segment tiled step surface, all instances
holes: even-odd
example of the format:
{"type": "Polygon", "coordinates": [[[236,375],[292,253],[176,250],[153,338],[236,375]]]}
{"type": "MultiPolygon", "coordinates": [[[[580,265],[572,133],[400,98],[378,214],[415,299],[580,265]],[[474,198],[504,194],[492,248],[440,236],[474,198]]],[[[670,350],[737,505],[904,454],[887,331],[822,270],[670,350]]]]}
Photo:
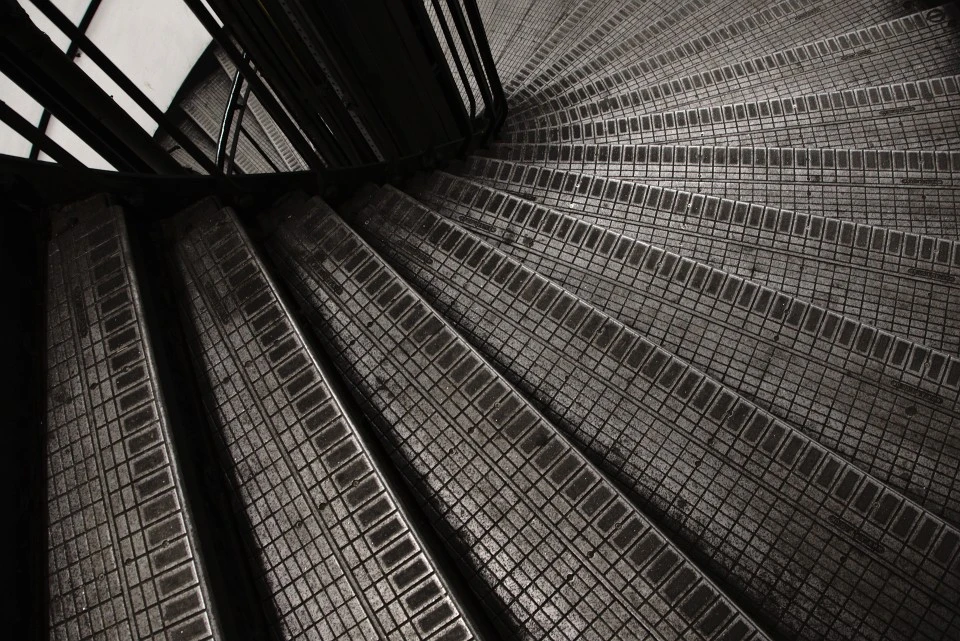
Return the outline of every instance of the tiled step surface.
{"type": "Polygon", "coordinates": [[[638,109],[623,117],[602,119],[599,109],[586,107],[542,117],[524,129],[518,127],[499,135],[502,143],[607,143],[806,147],[825,147],[913,149],[952,149],[960,139],[960,90],[957,76],[945,76],[901,83],[864,87],[856,83],[850,88],[737,103],[708,105],[662,112],[638,109]]]}
{"type": "Polygon", "coordinates": [[[599,639],[619,638],[740,640],[766,638],[664,535],[459,337],[350,229],[320,201],[313,201],[308,210],[285,217],[267,243],[283,274],[308,309],[314,325],[366,407],[397,462],[435,518],[436,525],[475,582],[475,586],[508,635],[540,638],[599,639]]]}
{"type": "Polygon", "coordinates": [[[570,101],[583,100],[606,94],[615,89],[635,88],[649,83],[656,78],[675,77],[725,64],[735,64],[747,56],[763,55],[790,45],[816,40],[826,34],[840,33],[854,26],[877,23],[899,17],[905,13],[903,5],[872,0],[858,0],[840,3],[829,3],[818,0],[784,0],[776,3],[757,3],[753,6],[740,2],[727,3],[699,21],[700,29],[693,29],[654,49],[642,46],[643,40],[635,36],[623,41],[616,41],[601,54],[579,65],[556,82],[539,90],[530,102],[534,104],[566,94],[570,101]],[[703,32],[702,25],[710,25],[709,31],[703,32]]]}
{"type": "MultiPolygon", "coordinates": [[[[705,194],[819,214],[833,218],[944,238],[960,238],[960,221],[955,213],[960,207],[960,152],[879,150],[685,146],[681,145],[600,145],[563,143],[532,145],[498,145],[481,153],[486,156],[508,161],[705,194]]],[[[483,161],[467,160],[465,173],[482,173],[483,161]]]]}
{"type": "Polygon", "coordinates": [[[513,104],[519,106],[538,94],[541,89],[573,66],[600,53],[611,44],[627,38],[635,38],[644,42],[654,41],[659,42],[665,37],[678,37],[690,28],[691,21],[706,14],[715,13],[717,8],[732,4],[731,0],[685,0],[668,4],[644,2],[640,0],[628,0],[610,5],[612,9],[598,19],[586,35],[573,42],[564,43],[560,56],[553,59],[537,71],[536,75],[530,78],[522,89],[514,94],[513,104]]]}
{"type": "Polygon", "coordinates": [[[714,571],[725,577],[788,638],[856,637],[867,639],[946,639],[960,632],[960,614],[955,607],[960,591],[959,535],[956,530],[723,387],[501,253],[466,230],[416,206],[404,210],[398,193],[380,192],[354,220],[357,225],[459,330],[506,372],[597,460],[706,558],[714,571]],[[933,548],[927,535],[908,543],[919,520],[944,533],[933,548]]]}
{"type": "MultiPolygon", "coordinates": [[[[508,3],[486,1],[478,3],[498,75],[504,84],[514,76],[524,63],[540,44],[577,6],[578,2],[547,0],[516,0],[508,3]]],[[[424,3],[428,6],[432,3],[424,3]]],[[[448,24],[454,24],[448,20],[448,24]]]]}
{"type": "Polygon", "coordinates": [[[895,338],[857,322],[644,243],[512,197],[504,198],[488,188],[478,190],[486,196],[464,204],[453,193],[470,186],[451,177],[412,191],[436,211],[471,231],[530,268],[592,304],[784,420],[951,522],[960,524],[960,444],[953,435],[953,426],[960,424],[960,359],[937,354],[926,359],[939,363],[934,369],[920,361],[920,370],[912,372],[909,354],[924,347],[895,338]],[[898,342],[905,358],[898,366],[887,361],[898,342]],[[955,384],[932,381],[953,368],[955,384]]]}
{"type": "Polygon", "coordinates": [[[960,241],[936,238],[754,204],[533,166],[478,159],[470,176],[483,183],[580,217],[587,222],[649,242],[686,258],[703,262],[871,325],[882,330],[951,354],[960,353],[960,334],[956,307],[960,302],[960,241]]]}
{"type": "Polygon", "coordinates": [[[617,4],[617,0],[581,0],[574,5],[569,13],[540,42],[535,50],[523,60],[521,65],[510,78],[500,76],[507,96],[512,98],[529,80],[538,77],[544,67],[551,64],[564,53],[571,42],[576,42],[603,19],[604,14],[617,4]]]}
{"type": "Polygon", "coordinates": [[[163,639],[194,640],[222,638],[212,611],[207,574],[202,559],[152,355],[121,209],[96,198],[55,214],[48,252],[47,321],[47,424],[46,451],[48,522],[47,572],[49,633],[51,639],[163,639]]]}
{"type": "Polygon", "coordinates": [[[562,97],[538,102],[536,107],[511,118],[512,126],[519,126],[521,122],[531,122],[538,116],[566,110],[572,115],[580,109],[595,110],[605,118],[634,115],[637,111],[662,111],[752,100],[772,99],[787,93],[812,93],[853,85],[868,86],[885,82],[901,82],[957,72],[955,62],[959,47],[951,15],[957,9],[951,4],[802,45],[743,59],[735,64],[718,66],[665,80],[656,79],[650,84],[620,91],[612,91],[609,96],[583,102],[562,97]]]}
{"type": "Polygon", "coordinates": [[[398,639],[464,640],[477,637],[423,543],[411,526],[353,422],[347,417],[249,241],[232,212],[209,201],[179,215],[172,255],[182,287],[180,298],[194,361],[205,393],[204,400],[244,516],[251,529],[250,559],[259,559],[260,591],[267,611],[275,613],[277,638],[398,639]]]}

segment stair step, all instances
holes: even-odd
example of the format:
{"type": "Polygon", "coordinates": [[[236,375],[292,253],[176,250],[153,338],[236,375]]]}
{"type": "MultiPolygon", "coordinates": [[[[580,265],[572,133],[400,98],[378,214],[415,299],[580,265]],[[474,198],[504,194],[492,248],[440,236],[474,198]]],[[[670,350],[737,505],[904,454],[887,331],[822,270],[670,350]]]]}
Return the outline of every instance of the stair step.
{"type": "Polygon", "coordinates": [[[626,0],[611,5],[613,10],[597,18],[593,26],[573,42],[564,43],[561,55],[553,58],[539,69],[514,96],[513,103],[520,108],[543,88],[562,75],[572,66],[599,54],[612,43],[617,42],[631,34],[638,39],[659,41],[666,36],[676,37],[689,27],[688,21],[702,13],[706,9],[730,3],[719,0],[677,0],[669,10],[651,6],[642,0],[626,0]]]}
{"type": "Polygon", "coordinates": [[[193,640],[221,638],[218,622],[213,613],[207,573],[195,534],[194,519],[187,497],[147,331],[122,210],[99,198],[63,210],[53,217],[54,234],[48,248],[47,327],[47,424],[46,453],[48,518],[47,569],[49,597],[49,637],[58,639],[103,638],[163,638],[193,640]]]}
{"type": "Polygon", "coordinates": [[[694,108],[717,103],[734,103],[754,99],[768,99],[786,92],[815,93],[856,84],[867,86],[888,82],[904,82],[916,79],[918,63],[922,61],[923,76],[934,77],[956,72],[955,60],[960,50],[951,14],[958,10],[951,4],[799,46],[659,82],[614,90],[607,96],[582,100],[563,97],[541,101],[536,108],[511,116],[511,127],[519,127],[524,123],[534,124],[535,117],[567,110],[573,118],[575,113],[594,112],[605,118],[633,115],[639,111],[647,112],[694,108]]]}
{"type": "MultiPolygon", "coordinates": [[[[178,125],[180,129],[197,147],[207,158],[214,159],[216,155],[216,146],[209,136],[188,117],[184,117],[178,125]]],[[[170,135],[160,133],[157,137],[158,142],[167,150],[181,166],[191,169],[199,174],[206,172],[170,135]]]]}
{"type": "Polygon", "coordinates": [[[485,161],[485,168],[469,174],[477,181],[570,214],[614,232],[649,241],[676,254],[711,265],[897,335],[951,354],[960,354],[960,308],[960,241],[924,236],[756,204],[532,166],[478,159],[474,167],[485,161]]]}
{"type": "Polygon", "coordinates": [[[746,56],[761,56],[784,47],[816,40],[826,33],[838,33],[867,24],[874,24],[895,19],[904,15],[903,5],[892,3],[878,3],[873,0],[857,0],[840,3],[826,3],[819,0],[785,0],[772,5],[758,6],[754,13],[747,13],[747,7],[738,2],[727,5],[727,10],[700,23],[719,26],[706,33],[692,32],[690,40],[652,53],[632,45],[630,40],[617,44],[565,76],[560,81],[540,90],[535,97],[538,102],[563,96],[570,102],[584,102],[609,93],[614,89],[627,89],[645,86],[658,77],[680,77],[703,69],[738,63],[746,56]]]}
{"type": "Polygon", "coordinates": [[[413,193],[440,214],[651,340],[821,443],[949,521],[960,524],[960,441],[951,435],[953,425],[960,424],[960,358],[952,358],[794,298],[609,230],[484,187],[477,191],[486,195],[471,202],[456,197],[471,186],[464,179],[433,180],[413,193]],[[956,380],[953,386],[936,380],[952,369],[956,380]],[[887,361],[898,348],[903,354],[899,366],[887,361]],[[915,350],[927,360],[908,358],[915,350]],[[909,370],[916,363],[921,371],[909,370]]]}
{"type": "Polygon", "coordinates": [[[468,231],[415,204],[397,192],[384,190],[355,219],[364,234],[447,318],[601,464],[702,557],[787,638],[821,638],[839,631],[865,639],[934,638],[960,633],[960,615],[955,606],[960,594],[960,535],[957,530],[699,372],[497,250],[468,231]],[[944,534],[933,547],[925,534],[918,549],[907,544],[911,530],[922,521],[944,534]]]}
{"type": "Polygon", "coordinates": [[[278,636],[322,635],[340,638],[475,639],[474,626],[463,615],[436,566],[354,424],[346,414],[262,264],[232,212],[209,204],[203,210],[191,209],[181,218],[173,253],[177,273],[183,283],[182,301],[195,363],[208,389],[204,399],[237,488],[253,543],[252,558],[262,557],[263,598],[277,615],[278,636]],[[416,581],[403,580],[409,573],[416,573],[416,581]]]}
{"type": "Polygon", "coordinates": [[[506,94],[513,101],[513,97],[529,80],[538,76],[542,68],[551,64],[566,51],[567,46],[585,36],[602,18],[620,0],[581,0],[571,10],[550,32],[539,44],[537,48],[527,56],[514,74],[508,78],[501,76],[506,94]]]}
{"type": "Polygon", "coordinates": [[[499,136],[501,143],[614,143],[646,144],[655,143],[746,146],[887,148],[952,149],[960,140],[957,127],[960,122],[960,79],[956,75],[877,86],[855,88],[766,100],[758,100],[663,112],[644,110],[628,117],[599,119],[599,109],[584,107],[543,117],[529,128],[506,131],[499,136]]]}
{"type": "Polygon", "coordinates": [[[535,637],[608,638],[627,636],[662,639],[753,639],[766,638],[680,551],[465,342],[348,227],[318,200],[306,212],[283,219],[267,243],[281,270],[308,310],[314,327],[330,347],[339,366],[366,407],[397,462],[432,515],[435,525],[471,577],[486,607],[495,610],[505,633],[535,637]]]}
{"type": "Polygon", "coordinates": [[[577,3],[565,2],[546,2],[542,0],[524,0],[520,2],[515,2],[494,12],[481,10],[489,43],[499,77],[504,85],[515,76],[521,67],[552,31],[572,13],[577,3]]]}
{"type": "MultiPolygon", "coordinates": [[[[815,211],[832,218],[944,238],[960,238],[960,221],[955,214],[960,207],[960,153],[944,151],[920,151],[833,149],[586,144],[559,143],[530,145],[496,145],[481,154],[512,163],[535,164],[560,170],[711,195],[802,211],[815,211]]],[[[485,162],[467,158],[465,173],[482,174],[485,162]]]]}

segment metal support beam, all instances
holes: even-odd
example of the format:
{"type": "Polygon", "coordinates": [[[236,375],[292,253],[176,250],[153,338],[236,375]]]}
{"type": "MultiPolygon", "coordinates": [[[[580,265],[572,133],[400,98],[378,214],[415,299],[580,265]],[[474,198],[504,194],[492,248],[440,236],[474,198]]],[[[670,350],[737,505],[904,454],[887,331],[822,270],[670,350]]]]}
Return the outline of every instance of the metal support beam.
{"type": "Polygon", "coordinates": [[[201,0],[184,0],[184,3],[189,7],[217,44],[221,47],[251,85],[256,96],[309,167],[314,168],[321,168],[324,164],[317,152],[304,137],[300,129],[293,121],[283,107],[253,69],[248,61],[242,60],[242,55],[229,36],[220,26],[201,0]]]}
{"type": "MultiPolygon", "coordinates": [[[[85,12],[76,28],[79,33],[85,34],[102,2],[102,0],[90,0],[85,12]]],[[[45,134],[50,121],[51,115],[47,109],[43,109],[38,127],[41,133],[45,134]]],[[[73,59],[79,51],[79,43],[72,37],[66,52],[68,58],[73,59]]],[[[40,151],[35,144],[29,156],[30,160],[38,160],[40,151]]]]}
{"type": "Polygon", "coordinates": [[[33,145],[33,148],[42,151],[55,161],[66,166],[78,168],[83,166],[80,162],[59,145],[48,137],[36,127],[11,108],[4,102],[0,101],[0,120],[6,124],[33,145]]]}
{"type": "Polygon", "coordinates": [[[0,70],[21,87],[116,168],[142,172],[167,173],[182,173],[182,169],[150,136],[91,79],[87,76],[33,23],[15,0],[1,0],[0,5],[0,70]]]}
{"type": "Polygon", "coordinates": [[[206,171],[212,174],[217,172],[217,167],[166,115],[141,89],[132,81],[85,35],[85,30],[73,24],[50,0],[29,0],[72,41],[67,53],[68,58],[72,60],[76,50],[82,51],[122,90],[152,119],[158,124],[160,130],[170,135],[191,158],[206,171]]]}

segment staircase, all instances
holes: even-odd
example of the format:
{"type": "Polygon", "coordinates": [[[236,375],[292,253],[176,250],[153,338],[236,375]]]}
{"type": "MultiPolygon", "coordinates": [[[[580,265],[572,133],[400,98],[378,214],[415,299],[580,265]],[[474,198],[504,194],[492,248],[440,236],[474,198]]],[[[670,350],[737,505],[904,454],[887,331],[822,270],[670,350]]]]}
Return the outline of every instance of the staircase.
{"type": "MultiPolygon", "coordinates": [[[[42,574],[44,637],[52,639],[411,639],[892,640],[960,640],[960,13],[954,3],[794,0],[528,0],[520,3],[485,1],[480,8],[512,111],[493,144],[440,170],[326,199],[295,190],[269,206],[228,206],[212,196],[158,217],[140,214],[146,204],[106,194],[51,210],[45,256],[45,364],[42,574]]],[[[243,173],[299,170],[304,161],[254,97],[233,164],[243,173]]],[[[188,131],[200,149],[214,149],[234,69],[224,55],[213,74],[181,98],[188,131]]]]}

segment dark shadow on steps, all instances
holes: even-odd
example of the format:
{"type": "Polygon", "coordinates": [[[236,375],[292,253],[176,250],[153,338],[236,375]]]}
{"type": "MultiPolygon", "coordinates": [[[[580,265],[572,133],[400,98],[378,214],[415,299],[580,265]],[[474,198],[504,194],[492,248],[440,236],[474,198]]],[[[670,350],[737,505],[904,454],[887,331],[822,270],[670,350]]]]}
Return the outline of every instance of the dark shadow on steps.
{"type": "Polygon", "coordinates": [[[225,639],[270,639],[279,629],[280,619],[264,583],[265,570],[262,557],[252,535],[252,528],[238,502],[238,484],[228,473],[229,457],[208,417],[201,399],[210,392],[210,384],[194,371],[187,349],[188,334],[177,310],[177,298],[185,289],[165,259],[167,244],[160,231],[139,220],[135,212],[127,216],[131,245],[143,303],[145,321],[153,343],[158,378],[167,408],[182,473],[184,491],[190,501],[212,594],[211,607],[220,623],[225,639]]]}

